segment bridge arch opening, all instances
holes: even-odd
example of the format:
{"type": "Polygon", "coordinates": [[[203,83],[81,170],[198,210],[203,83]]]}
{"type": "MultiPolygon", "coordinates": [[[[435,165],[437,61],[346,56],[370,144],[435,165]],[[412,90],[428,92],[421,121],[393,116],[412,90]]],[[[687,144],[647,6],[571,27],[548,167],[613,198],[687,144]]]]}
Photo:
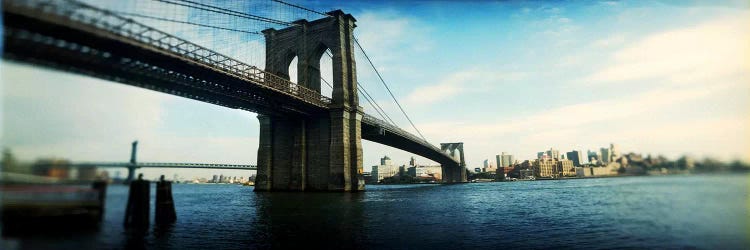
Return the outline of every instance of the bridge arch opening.
{"type": "Polygon", "coordinates": [[[287,67],[287,74],[285,77],[294,83],[299,83],[298,78],[299,78],[298,73],[298,68],[299,60],[297,55],[291,54],[293,56],[290,60],[287,67]]]}
{"type": "Polygon", "coordinates": [[[324,96],[331,98],[333,97],[333,54],[329,48],[325,48],[323,55],[319,58],[319,67],[321,83],[320,84],[320,93],[324,96]]]}

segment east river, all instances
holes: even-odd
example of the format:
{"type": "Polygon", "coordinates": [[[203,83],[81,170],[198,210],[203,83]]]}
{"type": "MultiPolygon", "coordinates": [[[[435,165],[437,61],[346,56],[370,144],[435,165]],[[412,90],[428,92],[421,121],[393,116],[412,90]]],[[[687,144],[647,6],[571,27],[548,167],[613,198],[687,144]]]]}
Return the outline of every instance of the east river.
{"type": "Polygon", "coordinates": [[[144,237],[134,237],[125,232],[122,225],[127,193],[126,186],[114,185],[109,187],[104,221],[100,230],[92,232],[62,232],[25,237],[20,239],[3,239],[3,247],[22,249],[112,249],[138,248],[159,249],[249,249],[262,248],[355,249],[474,249],[523,248],[662,248],[745,249],[750,246],[749,175],[697,175],[685,176],[635,177],[441,185],[401,185],[389,186],[369,185],[364,193],[253,193],[253,187],[233,185],[198,185],[174,184],[173,191],[178,219],[176,224],[169,228],[152,228],[144,237]]]}

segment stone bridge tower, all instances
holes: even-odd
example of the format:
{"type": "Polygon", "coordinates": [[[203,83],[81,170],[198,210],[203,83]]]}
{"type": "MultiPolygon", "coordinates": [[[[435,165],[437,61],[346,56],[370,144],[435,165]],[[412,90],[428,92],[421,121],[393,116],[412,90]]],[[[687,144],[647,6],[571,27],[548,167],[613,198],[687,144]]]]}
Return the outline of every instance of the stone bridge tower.
{"type": "Polygon", "coordinates": [[[449,183],[453,183],[466,182],[467,180],[466,165],[464,155],[463,142],[459,142],[457,143],[441,143],[441,150],[449,155],[455,159],[458,158],[458,166],[448,166],[444,165],[442,166],[443,182],[449,183]]]}
{"type": "Polygon", "coordinates": [[[258,168],[255,191],[281,190],[296,191],[314,190],[327,191],[363,191],[361,131],[362,110],[358,103],[356,69],[352,34],[356,20],[349,14],[337,10],[328,13],[328,17],[312,21],[301,20],[295,21],[293,26],[279,30],[273,29],[264,30],[266,45],[266,71],[279,76],[289,79],[289,66],[296,55],[298,59],[298,75],[294,76],[300,86],[320,92],[320,59],[328,48],[332,52],[333,80],[332,102],[330,106],[330,112],[303,117],[292,117],[264,114],[258,116],[260,124],[260,143],[258,151],[258,168]]]}

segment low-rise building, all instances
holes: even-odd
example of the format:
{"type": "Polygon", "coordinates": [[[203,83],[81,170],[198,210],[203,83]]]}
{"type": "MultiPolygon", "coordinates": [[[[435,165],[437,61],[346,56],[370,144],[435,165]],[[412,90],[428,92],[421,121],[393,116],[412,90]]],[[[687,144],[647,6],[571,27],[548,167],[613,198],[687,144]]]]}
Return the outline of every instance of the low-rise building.
{"type": "Polygon", "coordinates": [[[557,176],[568,177],[572,177],[576,176],[576,171],[573,162],[570,160],[560,160],[556,162],[557,166],[555,173],[556,172],[557,176]]]}

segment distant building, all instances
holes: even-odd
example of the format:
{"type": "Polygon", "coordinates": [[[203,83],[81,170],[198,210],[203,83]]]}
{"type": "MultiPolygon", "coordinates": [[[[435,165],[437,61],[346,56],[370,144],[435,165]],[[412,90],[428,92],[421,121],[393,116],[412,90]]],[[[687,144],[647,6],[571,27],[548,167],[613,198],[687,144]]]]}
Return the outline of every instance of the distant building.
{"type": "Polygon", "coordinates": [[[597,167],[576,167],[576,176],[581,177],[604,176],[612,176],[618,174],[617,170],[619,169],[619,164],[611,164],[607,166],[597,167]]]}
{"type": "Polygon", "coordinates": [[[568,160],[560,160],[558,161],[557,162],[557,168],[555,172],[556,172],[557,176],[568,177],[572,177],[576,176],[576,170],[574,166],[572,161],[568,160]]]}
{"type": "Polygon", "coordinates": [[[605,165],[611,162],[611,152],[609,148],[602,148],[600,149],[601,153],[601,157],[599,160],[605,165]]]}
{"type": "Polygon", "coordinates": [[[411,166],[417,166],[417,165],[416,161],[414,157],[411,157],[409,164],[411,166]]]}
{"type": "Polygon", "coordinates": [[[574,166],[572,161],[568,160],[545,159],[532,162],[532,168],[536,177],[546,178],[569,177],[576,176],[576,170],[574,166]]]}
{"type": "Polygon", "coordinates": [[[419,166],[415,167],[416,177],[433,177],[437,180],[441,180],[442,178],[442,168],[439,164],[435,166],[419,166]]]}
{"type": "Polygon", "coordinates": [[[376,182],[380,182],[379,181],[385,178],[394,176],[394,175],[398,174],[399,168],[393,166],[391,159],[387,156],[384,156],[381,160],[381,164],[376,166],[373,166],[372,173],[373,177],[374,177],[378,178],[374,181],[376,182]]]}
{"type": "Polygon", "coordinates": [[[32,167],[32,174],[36,175],[56,178],[63,179],[69,179],[70,175],[70,161],[63,159],[41,159],[36,161],[32,167]]]}
{"type": "Polygon", "coordinates": [[[560,157],[559,150],[553,148],[549,148],[551,149],[547,151],[547,156],[552,159],[560,159],[560,157]]]}
{"type": "Polygon", "coordinates": [[[387,156],[383,156],[385,157],[381,158],[381,164],[379,165],[392,165],[392,160],[387,156]]]}
{"type": "Polygon", "coordinates": [[[546,155],[546,153],[544,152],[538,152],[537,155],[537,159],[544,159],[546,155]]]}
{"type": "Polygon", "coordinates": [[[519,172],[519,178],[522,179],[527,179],[534,176],[534,172],[533,169],[521,169],[519,172]]]}
{"type": "Polygon", "coordinates": [[[599,151],[594,151],[588,150],[587,157],[588,160],[591,164],[596,165],[597,161],[600,161],[601,159],[601,155],[599,151]]]}
{"type": "Polygon", "coordinates": [[[489,172],[487,173],[495,172],[497,168],[488,160],[490,159],[486,159],[485,161],[484,159],[484,168],[481,170],[484,172],[489,172]]]}
{"type": "Polygon", "coordinates": [[[502,152],[501,155],[496,155],[497,168],[498,167],[506,167],[510,166],[514,163],[514,159],[512,155],[505,153],[507,152],[502,152]]]}
{"type": "Polygon", "coordinates": [[[572,161],[574,166],[576,166],[577,167],[582,165],[583,164],[583,160],[582,153],[581,151],[573,150],[575,151],[568,152],[566,153],[567,157],[567,159],[572,161]]]}

